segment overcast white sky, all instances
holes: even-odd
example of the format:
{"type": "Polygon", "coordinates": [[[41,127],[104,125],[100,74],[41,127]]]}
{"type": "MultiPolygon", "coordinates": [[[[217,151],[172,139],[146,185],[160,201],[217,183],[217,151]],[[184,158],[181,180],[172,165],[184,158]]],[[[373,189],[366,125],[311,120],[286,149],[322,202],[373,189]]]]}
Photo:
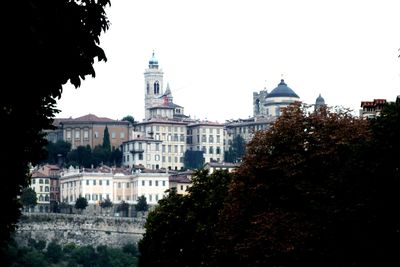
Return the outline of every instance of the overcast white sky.
{"type": "Polygon", "coordinates": [[[393,101],[400,92],[400,61],[398,57],[400,45],[400,0],[338,0],[332,1],[314,0],[248,0],[244,1],[206,0],[199,1],[157,0],[136,1],[128,0],[114,0],[107,11],[112,27],[101,37],[101,46],[105,51],[109,61],[95,64],[96,78],[88,77],[78,89],[66,84],[62,97],[58,102],[58,108],[62,110],[56,117],[78,117],[91,113],[98,116],[116,119],[129,115],[140,121],[144,118],[144,71],[154,49],[160,66],[164,72],[164,86],[169,82],[175,103],[185,107],[185,113],[192,117],[223,122],[227,119],[247,118],[252,115],[252,94],[265,88],[269,91],[275,88],[283,75],[286,83],[307,103],[313,103],[320,92],[328,105],[341,105],[358,111],[361,101],[383,98],[393,101]]]}

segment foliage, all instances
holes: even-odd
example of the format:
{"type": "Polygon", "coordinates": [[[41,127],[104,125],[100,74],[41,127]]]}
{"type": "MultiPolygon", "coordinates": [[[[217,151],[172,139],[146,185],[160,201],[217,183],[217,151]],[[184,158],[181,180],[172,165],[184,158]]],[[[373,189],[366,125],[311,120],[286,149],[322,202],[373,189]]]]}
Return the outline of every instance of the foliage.
{"type": "Polygon", "coordinates": [[[103,141],[102,147],[107,151],[110,152],[111,150],[110,137],[108,127],[106,126],[104,130],[103,141]]]}
{"type": "MultiPolygon", "coordinates": [[[[2,161],[6,167],[3,174],[6,178],[0,189],[0,194],[3,198],[3,203],[8,209],[0,221],[0,246],[3,246],[14,229],[20,215],[20,204],[18,197],[22,193],[21,189],[28,186],[28,164],[36,165],[46,157],[44,148],[46,143],[43,130],[52,129],[52,123],[54,116],[58,111],[56,107],[56,98],[60,98],[62,91],[62,85],[70,81],[75,87],[79,87],[86,75],[96,76],[93,67],[94,59],[106,60],[104,52],[99,46],[99,37],[102,31],[107,31],[109,24],[104,9],[109,0],[93,1],[86,0],[78,1],[64,0],[58,1],[44,0],[7,1],[6,11],[19,23],[14,23],[6,29],[4,39],[8,40],[6,44],[6,54],[2,61],[7,67],[3,76],[8,84],[7,97],[0,98],[0,121],[19,135],[18,142],[5,142],[2,148],[8,156],[2,161]]],[[[9,131],[1,131],[1,140],[9,140],[9,131]]]]}
{"type": "Polygon", "coordinates": [[[133,126],[135,123],[135,121],[133,116],[129,115],[128,115],[124,117],[123,116],[122,121],[127,121],[131,123],[133,126]]]}
{"type": "Polygon", "coordinates": [[[81,210],[82,213],[82,210],[86,209],[87,205],[88,207],[88,203],[86,199],[87,198],[85,198],[81,196],[80,195],[78,199],[77,199],[75,204],[75,208],[81,210]]]}
{"type": "Polygon", "coordinates": [[[20,200],[22,205],[29,208],[34,207],[37,203],[37,198],[36,193],[32,188],[28,187],[22,190],[22,195],[21,193],[20,200]]]}
{"type": "Polygon", "coordinates": [[[246,145],[246,144],[243,138],[239,135],[237,135],[237,136],[233,138],[231,146],[230,146],[228,151],[225,151],[224,160],[224,161],[229,162],[235,163],[240,162],[245,153],[246,145]]]}
{"type": "Polygon", "coordinates": [[[124,201],[121,201],[120,205],[119,203],[117,207],[117,212],[121,212],[125,218],[126,217],[128,216],[129,208],[129,204],[124,201]]]}
{"type": "Polygon", "coordinates": [[[133,256],[137,256],[138,253],[137,248],[134,244],[130,243],[127,244],[126,244],[122,247],[122,251],[127,254],[129,254],[133,256]]]}
{"type": "Polygon", "coordinates": [[[47,259],[51,262],[55,263],[59,262],[62,258],[63,254],[62,247],[58,244],[56,242],[52,241],[47,245],[47,249],[45,254],[47,259]]]}
{"type": "Polygon", "coordinates": [[[60,157],[65,160],[66,159],[68,154],[71,150],[71,143],[62,140],[58,140],[56,143],[50,142],[48,143],[46,147],[47,153],[48,154],[46,162],[52,164],[57,164],[59,163],[59,159],[60,157]]]}
{"type": "Polygon", "coordinates": [[[122,151],[117,148],[118,149],[112,149],[110,156],[109,165],[117,166],[121,166],[123,154],[122,151]]]}
{"type": "Polygon", "coordinates": [[[104,199],[106,200],[100,202],[101,209],[102,208],[109,208],[113,206],[113,204],[109,198],[104,199]]]}
{"type": "Polygon", "coordinates": [[[392,120],[385,125],[382,121],[386,119],[385,111],[371,132],[368,121],[352,117],[348,111],[344,110],[333,112],[324,108],[315,113],[308,113],[297,104],[287,108],[269,131],[257,133],[247,148],[247,153],[233,181],[224,207],[218,229],[218,252],[215,256],[218,263],[239,266],[382,266],[396,255],[394,251],[399,249],[398,245],[392,246],[399,237],[394,236],[395,229],[399,229],[400,224],[393,214],[393,210],[398,210],[400,200],[394,188],[399,186],[398,171],[400,162],[398,141],[391,133],[398,134],[399,120],[391,115],[392,120]],[[394,157],[390,162],[385,161],[390,157],[394,157]],[[383,156],[383,162],[376,158],[383,156]],[[380,133],[385,137],[377,138],[380,133]],[[384,141],[391,144],[384,146],[384,141]]]}
{"type": "Polygon", "coordinates": [[[202,151],[198,151],[186,150],[184,156],[184,162],[185,168],[190,169],[199,169],[203,167],[204,163],[204,152],[202,151]]]}
{"type": "Polygon", "coordinates": [[[89,168],[91,165],[92,164],[91,159],[91,149],[89,145],[85,146],[79,146],[75,149],[69,152],[67,156],[67,164],[71,162],[74,162],[80,166],[82,166],[86,168],[89,168]]]}
{"type": "Polygon", "coordinates": [[[139,261],[139,266],[207,266],[215,266],[210,261],[210,257],[215,249],[214,243],[216,227],[218,220],[219,214],[223,206],[224,199],[227,194],[228,186],[232,177],[227,171],[217,171],[209,175],[207,171],[203,170],[197,172],[193,179],[193,186],[189,188],[189,195],[181,195],[177,194],[176,189],[171,189],[168,196],[160,200],[154,211],[149,213],[145,226],[146,232],[139,243],[140,256],[139,261]]]}
{"type": "Polygon", "coordinates": [[[139,197],[138,196],[137,204],[135,206],[135,210],[138,211],[147,211],[149,207],[145,196],[143,195],[139,197]]]}

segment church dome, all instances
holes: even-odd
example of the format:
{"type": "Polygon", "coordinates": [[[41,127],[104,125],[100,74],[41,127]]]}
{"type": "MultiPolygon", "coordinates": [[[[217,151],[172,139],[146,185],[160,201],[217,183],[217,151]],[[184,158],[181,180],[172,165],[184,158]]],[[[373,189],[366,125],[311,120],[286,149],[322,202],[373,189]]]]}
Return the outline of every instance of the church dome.
{"type": "Polygon", "coordinates": [[[323,97],[322,97],[320,93],[316,100],[315,105],[319,105],[317,106],[321,105],[325,105],[325,101],[323,97]]]}
{"type": "Polygon", "coordinates": [[[268,94],[266,98],[279,97],[292,97],[299,98],[299,96],[290,88],[287,85],[282,78],[281,81],[276,88],[271,91],[272,92],[268,94]]]}
{"type": "Polygon", "coordinates": [[[153,51],[151,59],[149,60],[149,64],[150,68],[152,66],[158,66],[158,61],[155,56],[154,51],[153,51]]]}

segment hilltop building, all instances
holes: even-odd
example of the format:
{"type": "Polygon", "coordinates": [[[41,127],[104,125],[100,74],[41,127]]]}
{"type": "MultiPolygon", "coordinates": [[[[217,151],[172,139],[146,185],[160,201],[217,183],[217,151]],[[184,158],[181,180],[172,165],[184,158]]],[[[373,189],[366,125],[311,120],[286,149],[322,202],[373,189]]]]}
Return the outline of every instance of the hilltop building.
{"type": "Polygon", "coordinates": [[[132,168],[143,168],[155,170],[180,170],[184,168],[184,155],[187,150],[195,150],[204,152],[204,158],[205,162],[214,161],[223,161],[223,139],[224,125],[212,122],[195,120],[184,114],[184,107],[174,103],[171,89],[168,83],[164,92],[163,70],[159,68],[158,61],[153,51],[152,56],[149,61],[148,67],[144,73],[144,80],[145,86],[144,95],[145,117],[143,121],[134,125],[128,140],[122,142],[123,160],[123,165],[132,168]]]}
{"type": "Polygon", "coordinates": [[[131,126],[129,122],[116,120],[104,117],[99,117],[93,114],[89,114],[76,118],[69,118],[67,119],[63,118],[55,119],[53,124],[56,128],[55,130],[47,131],[47,140],[51,142],[57,142],[58,140],[62,140],[71,143],[71,148],[74,149],[80,146],[85,146],[89,145],[92,149],[98,145],[102,145],[105,127],[107,127],[110,135],[110,143],[112,148],[119,148],[122,143],[128,139],[129,130],[131,126]]]}

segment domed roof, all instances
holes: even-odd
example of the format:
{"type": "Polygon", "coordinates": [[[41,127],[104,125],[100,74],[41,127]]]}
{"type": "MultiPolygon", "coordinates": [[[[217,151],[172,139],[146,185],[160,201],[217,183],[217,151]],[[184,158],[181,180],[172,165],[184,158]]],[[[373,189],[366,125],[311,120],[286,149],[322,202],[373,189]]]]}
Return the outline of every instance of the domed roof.
{"type": "Polygon", "coordinates": [[[281,81],[276,88],[271,91],[272,92],[268,94],[266,98],[277,97],[292,97],[299,98],[299,96],[290,88],[287,85],[282,78],[281,81]]]}
{"type": "Polygon", "coordinates": [[[155,65],[153,66],[158,66],[158,61],[155,56],[154,51],[153,51],[151,59],[149,61],[149,66],[155,65]]]}
{"type": "Polygon", "coordinates": [[[322,97],[320,93],[316,100],[315,104],[318,105],[325,105],[325,101],[323,97],[322,97]]]}

